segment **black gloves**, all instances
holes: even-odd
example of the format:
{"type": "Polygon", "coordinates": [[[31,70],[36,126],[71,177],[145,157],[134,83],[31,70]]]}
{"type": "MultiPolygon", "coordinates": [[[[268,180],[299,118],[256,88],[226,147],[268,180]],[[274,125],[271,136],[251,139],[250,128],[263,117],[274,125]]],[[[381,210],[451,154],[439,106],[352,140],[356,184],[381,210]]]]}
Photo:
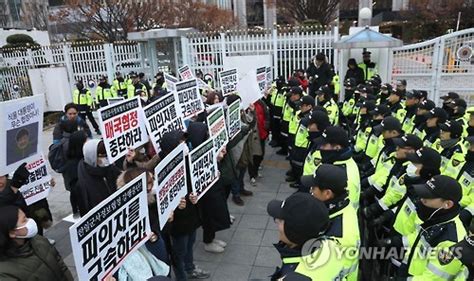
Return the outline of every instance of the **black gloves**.
{"type": "Polygon", "coordinates": [[[26,168],[27,163],[22,163],[24,164],[20,165],[14,173],[13,177],[11,181],[11,186],[15,188],[19,188],[23,186],[23,185],[27,183],[30,173],[26,168]]]}

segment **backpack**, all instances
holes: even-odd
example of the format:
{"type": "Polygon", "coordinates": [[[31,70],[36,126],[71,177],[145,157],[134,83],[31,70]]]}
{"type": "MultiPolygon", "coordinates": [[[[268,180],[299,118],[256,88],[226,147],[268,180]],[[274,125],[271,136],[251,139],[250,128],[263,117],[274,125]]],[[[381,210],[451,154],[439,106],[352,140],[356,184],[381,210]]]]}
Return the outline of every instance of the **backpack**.
{"type": "Polygon", "coordinates": [[[50,145],[48,155],[48,159],[52,169],[58,173],[62,173],[65,171],[66,167],[66,160],[65,149],[66,143],[70,140],[67,138],[62,138],[60,142],[50,145]]]}

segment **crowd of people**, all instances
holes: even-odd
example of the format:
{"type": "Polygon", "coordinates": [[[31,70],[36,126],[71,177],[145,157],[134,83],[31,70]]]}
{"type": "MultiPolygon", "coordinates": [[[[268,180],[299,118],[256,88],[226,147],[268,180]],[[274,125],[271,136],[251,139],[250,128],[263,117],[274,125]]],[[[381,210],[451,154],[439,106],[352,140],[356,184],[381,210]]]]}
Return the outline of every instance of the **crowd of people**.
{"type": "MultiPolygon", "coordinates": [[[[53,131],[53,144],[61,148],[65,162],[57,171],[62,174],[65,188],[70,192],[71,208],[74,218],[78,219],[122,187],[140,175],[146,174],[150,224],[153,235],[144,245],[127,257],[122,267],[107,280],[145,280],[157,276],[172,277],[176,280],[207,279],[211,274],[194,263],[193,255],[197,229],[202,227],[204,250],[216,254],[224,252],[227,242],[216,238],[216,232],[230,228],[234,218],[229,212],[228,204],[245,205],[242,197],[254,195],[245,186],[244,178],[248,172],[249,184],[257,183],[268,140],[289,163],[286,180],[295,193],[284,200],[271,200],[267,206],[268,214],[275,219],[280,237],[274,246],[282,258],[270,280],[474,280],[474,191],[472,187],[474,174],[474,110],[456,93],[452,92],[442,97],[442,107],[437,107],[426,91],[408,90],[406,80],[397,81],[395,86],[382,81],[370,59],[370,52],[363,52],[363,63],[350,58],[347,72],[343,80],[344,96],[340,98],[339,79],[323,54],[317,54],[306,71],[298,69],[290,78],[278,77],[262,98],[241,111],[241,130],[218,155],[219,180],[198,200],[187,182],[188,193],[169,218],[164,228],[160,229],[154,186],[154,168],[182,142],[190,149],[197,147],[209,138],[205,111],[186,123],[186,131],[173,131],[165,133],[159,142],[160,152],[156,152],[152,143],[133,149],[115,163],[109,163],[104,142],[100,138],[100,131],[92,115],[93,104],[106,107],[108,99],[117,97],[130,98],[139,96],[144,106],[167,94],[163,72],[158,73],[152,86],[141,74],[131,73],[126,79],[118,72],[111,86],[101,77],[93,100],[91,92],[79,81],[73,94],[74,102],[66,105],[62,116],[53,131]],[[93,135],[87,123],[86,117],[97,133],[93,135]]],[[[42,229],[50,226],[52,218],[46,198],[28,207],[18,190],[27,181],[28,171],[22,164],[11,177],[0,176],[0,280],[72,280],[72,276],[50,241],[42,236],[42,229]]],[[[227,106],[240,99],[238,93],[223,97],[221,92],[211,89],[201,91],[206,107],[227,106]]]]}

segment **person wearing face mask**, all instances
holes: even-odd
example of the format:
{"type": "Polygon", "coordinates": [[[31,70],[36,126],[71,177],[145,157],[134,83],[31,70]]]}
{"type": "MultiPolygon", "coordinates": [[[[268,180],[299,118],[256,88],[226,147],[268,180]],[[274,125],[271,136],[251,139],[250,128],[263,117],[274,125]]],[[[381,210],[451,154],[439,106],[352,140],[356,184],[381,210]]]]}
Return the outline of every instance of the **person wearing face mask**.
{"type": "Polygon", "coordinates": [[[464,130],[465,130],[467,126],[467,122],[466,113],[467,104],[465,100],[461,98],[457,98],[453,100],[452,100],[449,105],[452,109],[452,113],[449,120],[453,120],[458,122],[462,124],[464,130]]]}
{"type": "Polygon", "coordinates": [[[315,98],[315,92],[321,87],[325,85],[330,85],[331,81],[334,74],[331,70],[329,65],[326,61],[326,56],[322,53],[318,53],[315,57],[313,61],[309,66],[306,72],[309,79],[309,90],[308,94],[315,98]]]}
{"type": "Polygon", "coordinates": [[[116,72],[116,76],[112,83],[111,90],[116,93],[120,97],[127,98],[127,84],[122,75],[120,72],[116,72]]]}
{"type": "MultiPolygon", "coordinates": [[[[308,140],[310,143],[304,165],[303,170],[303,175],[313,175],[313,174],[317,167],[321,162],[321,155],[319,149],[319,144],[318,142],[322,134],[327,127],[330,126],[329,118],[325,112],[320,110],[314,110],[308,122],[308,140]]],[[[300,191],[304,192],[308,192],[310,190],[305,190],[301,187],[300,191]]]]}
{"type": "MultiPolygon", "coordinates": [[[[328,164],[322,164],[313,175],[303,176],[301,180],[303,185],[310,190],[311,195],[325,204],[329,212],[329,228],[326,230],[325,235],[336,240],[343,251],[351,251],[351,257],[357,257],[357,250],[360,244],[360,234],[357,213],[353,206],[349,203],[347,187],[347,178],[346,171],[340,167],[328,164]]],[[[359,262],[358,258],[351,258],[344,254],[342,261],[344,268],[343,280],[350,280],[355,281],[358,277],[358,268],[359,262]]]]}
{"type": "Polygon", "coordinates": [[[321,155],[321,163],[337,165],[344,168],[348,177],[348,182],[347,186],[348,192],[348,197],[352,205],[357,209],[359,205],[360,189],[360,178],[359,169],[356,163],[352,157],[352,149],[350,148],[349,139],[346,131],[341,127],[331,126],[326,128],[318,141],[320,145],[319,148],[321,155]]]}
{"type": "Polygon", "coordinates": [[[432,147],[439,152],[442,158],[442,168],[441,173],[452,176],[453,171],[445,171],[449,163],[453,158],[460,162],[464,161],[464,157],[466,150],[462,138],[462,134],[463,130],[462,126],[459,122],[455,121],[447,121],[444,123],[439,125],[440,129],[440,137],[435,142],[432,147]]]}
{"type": "Polygon", "coordinates": [[[422,101],[417,109],[416,114],[413,121],[414,125],[413,131],[405,133],[412,133],[416,135],[420,138],[422,139],[425,137],[426,133],[424,131],[425,126],[426,128],[427,113],[428,113],[433,109],[435,108],[435,104],[433,101],[429,100],[426,100],[422,101]]]}
{"type": "Polygon", "coordinates": [[[80,215],[83,216],[90,210],[104,200],[116,190],[116,181],[121,171],[114,165],[109,163],[107,158],[105,146],[102,140],[94,139],[86,142],[83,147],[83,152],[84,158],[79,161],[78,168],[78,193],[80,194],[79,201],[80,215]]]}
{"type": "Polygon", "coordinates": [[[297,117],[300,121],[297,127],[294,144],[290,152],[290,163],[292,168],[293,174],[296,180],[294,183],[290,184],[290,187],[295,188],[300,188],[300,178],[303,173],[304,162],[310,142],[308,139],[309,136],[307,127],[310,119],[312,109],[315,105],[315,100],[310,96],[305,96],[301,99],[301,103],[300,110],[296,113],[297,117]]]}
{"type": "Polygon", "coordinates": [[[425,115],[426,121],[426,125],[425,125],[422,133],[423,137],[419,137],[423,140],[425,146],[429,146],[435,149],[437,148],[433,144],[439,139],[440,135],[440,124],[444,123],[448,120],[448,116],[445,110],[436,106],[435,108],[431,110],[425,115]]]}
{"type": "Polygon", "coordinates": [[[107,82],[107,76],[106,76],[101,75],[99,79],[99,83],[95,91],[96,103],[101,107],[107,106],[108,104],[108,99],[117,97],[117,93],[116,92],[112,90],[112,86],[107,82]]]}
{"type": "Polygon", "coordinates": [[[355,119],[354,108],[355,105],[357,101],[356,100],[354,95],[354,91],[357,84],[354,78],[347,78],[344,82],[345,93],[344,96],[344,101],[341,109],[340,122],[342,124],[347,124],[347,126],[351,127],[355,119]]]}
{"type": "Polygon", "coordinates": [[[385,83],[381,85],[381,87],[380,91],[378,95],[377,104],[387,104],[389,96],[392,94],[393,90],[393,88],[391,84],[389,83],[385,83]]]}
{"type": "Polygon", "coordinates": [[[371,52],[366,50],[364,50],[362,54],[363,56],[363,62],[359,63],[358,66],[363,70],[364,74],[364,81],[370,80],[374,75],[378,72],[376,67],[376,63],[371,61],[371,52]]]}
{"type": "Polygon", "coordinates": [[[367,85],[371,87],[372,88],[374,93],[376,93],[376,94],[380,92],[382,81],[379,75],[377,74],[375,74],[371,79],[367,81],[367,85]]]}
{"type": "Polygon", "coordinates": [[[98,135],[100,135],[99,127],[92,114],[91,105],[92,107],[93,99],[90,90],[85,87],[82,80],[79,80],[76,84],[76,88],[73,92],[73,102],[76,106],[78,110],[78,114],[81,119],[85,121],[87,117],[95,130],[98,135]]]}
{"type": "Polygon", "coordinates": [[[460,220],[458,215],[460,210],[459,202],[462,196],[462,188],[456,180],[450,177],[442,175],[437,175],[425,183],[414,185],[413,189],[419,200],[415,203],[417,216],[422,222],[416,230],[404,237],[404,241],[403,245],[407,248],[402,264],[398,270],[397,276],[404,277],[412,277],[412,280],[448,280],[453,279],[457,274],[463,270],[462,263],[458,260],[452,260],[448,262],[444,257],[442,252],[463,239],[466,235],[466,231],[460,220]]]}
{"type": "Polygon", "coordinates": [[[466,141],[469,143],[469,147],[465,155],[461,157],[454,157],[448,162],[446,167],[443,171],[442,174],[450,176],[454,178],[461,184],[463,191],[463,196],[460,202],[460,204],[463,209],[460,214],[460,217],[466,227],[469,226],[470,223],[474,214],[474,153],[474,136],[466,137],[466,141]]]}
{"type": "Polygon", "coordinates": [[[440,170],[441,158],[438,152],[428,147],[424,147],[411,154],[407,154],[406,157],[409,162],[406,169],[406,174],[404,177],[403,182],[406,192],[402,199],[396,204],[395,218],[392,227],[392,235],[398,239],[414,231],[419,223],[417,219],[415,205],[417,198],[413,190],[413,185],[424,183],[435,175],[440,175],[440,170]]]}
{"type": "Polygon", "coordinates": [[[286,83],[284,77],[280,76],[275,82],[275,87],[272,86],[269,92],[270,94],[270,101],[271,105],[270,107],[271,121],[270,123],[272,139],[269,144],[273,147],[281,146],[281,140],[280,125],[283,112],[283,108],[285,101],[286,89],[285,85],[286,83]]]}
{"type": "Polygon", "coordinates": [[[406,114],[406,111],[403,103],[402,102],[403,98],[405,97],[406,91],[405,92],[399,91],[393,91],[389,96],[387,100],[387,105],[389,106],[393,116],[396,117],[401,123],[404,119],[406,114]]]}
{"type": "Polygon", "coordinates": [[[337,104],[334,100],[333,97],[333,93],[330,87],[326,86],[323,86],[316,91],[317,99],[317,104],[322,107],[326,108],[330,121],[332,125],[337,125],[337,124],[339,120],[339,108],[337,104]]]}
{"type": "Polygon", "coordinates": [[[412,91],[408,91],[406,95],[405,106],[406,113],[404,117],[401,121],[402,125],[403,125],[402,128],[404,132],[412,132],[414,128],[414,121],[418,107],[420,103],[421,98],[421,94],[420,91],[414,90],[412,91]]]}
{"type": "Polygon", "coordinates": [[[51,245],[47,239],[37,234],[38,229],[34,220],[26,217],[25,213],[16,206],[1,206],[0,209],[0,248],[0,280],[36,280],[40,281],[61,280],[71,281],[74,280],[71,273],[66,266],[57,250],[51,245]]]}
{"type": "Polygon", "coordinates": [[[155,80],[152,85],[151,88],[153,89],[157,88],[158,89],[162,89],[166,88],[165,78],[164,77],[164,73],[161,71],[160,71],[154,76],[155,80]]]}
{"type": "MultiPolygon", "coordinates": [[[[375,220],[379,219],[377,223],[382,223],[391,219],[394,213],[396,204],[401,200],[406,193],[406,188],[404,184],[405,177],[407,173],[407,168],[410,163],[407,158],[407,155],[414,152],[422,147],[423,143],[417,136],[410,134],[392,140],[396,146],[396,151],[392,154],[395,161],[393,166],[390,170],[386,181],[382,187],[382,191],[375,188],[371,189],[376,198],[375,202],[363,210],[364,215],[375,224],[375,220]]],[[[413,170],[408,172],[413,175],[413,170]]],[[[410,166],[411,169],[414,166],[410,166]]]]}
{"type": "MultiPolygon", "coordinates": [[[[281,143],[281,149],[275,154],[286,156],[288,155],[288,150],[290,142],[290,133],[289,135],[290,127],[290,123],[299,107],[299,101],[303,95],[302,90],[299,86],[291,86],[288,93],[286,95],[286,100],[283,106],[283,113],[280,125],[281,143]]],[[[295,85],[296,81],[291,79],[288,83],[290,85],[295,85]]]]}
{"type": "Polygon", "coordinates": [[[452,262],[453,259],[457,259],[465,266],[465,270],[464,270],[457,275],[455,281],[474,280],[474,221],[467,228],[468,232],[464,239],[454,245],[450,247],[449,251],[445,255],[441,256],[445,262],[452,262]]]}
{"type": "Polygon", "coordinates": [[[279,200],[273,200],[268,203],[267,208],[268,214],[274,219],[278,229],[279,237],[279,243],[274,245],[281,258],[281,267],[277,267],[270,280],[274,281],[279,280],[338,280],[344,274],[343,265],[334,254],[337,246],[336,242],[323,235],[329,226],[329,219],[327,207],[322,202],[314,198],[310,194],[299,192],[292,195],[283,201],[279,200]],[[324,261],[319,261],[318,258],[325,259],[324,261]]]}
{"type": "Polygon", "coordinates": [[[365,80],[364,75],[364,71],[358,66],[356,61],[354,58],[350,58],[347,64],[348,68],[344,77],[345,81],[349,79],[354,79],[356,85],[363,83],[365,80]]]}
{"type": "Polygon", "coordinates": [[[366,156],[365,151],[370,136],[372,131],[372,119],[369,113],[374,110],[376,106],[374,101],[365,101],[360,104],[359,117],[359,123],[355,131],[357,132],[354,137],[354,159],[357,159],[357,162],[365,163],[371,160],[366,156]]]}
{"type": "Polygon", "coordinates": [[[451,105],[451,102],[456,99],[460,98],[459,94],[458,94],[454,92],[448,92],[447,94],[439,98],[443,101],[443,103],[442,108],[446,111],[449,116],[451,116],[453,113],[453,109],[451,105]]]}
{"type": "Polygon", "coordinates": [[[365,84],[361,84],[359,85],[358,85],[355,91],[356,101],[357,101],[353,111],[356,116],[353,126],[356,129],[359,125],[361,120],[360,119],[360,104],[365,101],[376,101],[376,97],[373,94],[373,88],[365,84]]]}
{"type": "MultiPolygon", "coordinates": [[[[365,156],[364,160],[369,161],[375,158],[380,150],[384,145],[383,141],[382,130],[380,130],[380,125],[384,119],[386,117],[390,115],[390,109],[385,105],[378,105],[375,109],[368,112],[372,119],[370,123],[371,129],[367,138],[367,142],[364,148],[365,156]]],[[[365,167],[361,170],[367,171],[370,167],[370,165],[358,165],[361,167],[365,167]]],[[[360,164],[370,164],[365,162],[364,162],[360,164]]]]}

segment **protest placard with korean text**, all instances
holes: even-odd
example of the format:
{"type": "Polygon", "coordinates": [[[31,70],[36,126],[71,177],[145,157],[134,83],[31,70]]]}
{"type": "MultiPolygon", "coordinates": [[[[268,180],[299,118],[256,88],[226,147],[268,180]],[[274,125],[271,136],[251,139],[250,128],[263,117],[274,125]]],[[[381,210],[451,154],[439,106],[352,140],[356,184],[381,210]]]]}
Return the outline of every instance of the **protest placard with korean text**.
{"type": "Polygon", "coordinates": [[[220,83],[223,96],[226,96],[230,94],[236,93],[237,88],[238,76],[237,69],[235,68],[233,69],[225,70],[220,72],[219,75],[220,79],[220,83]]]}
{"type": "Polygon", "coordinates": [[[187,192],[186,173],[185,150],[186,144],[182,143],[161,161],[155,168],[155,183],[158,208],[158,212],[160,225],[160,229],[163,229],[169,218],[171,213],[178,207],[181,198],[186,196],[187,192]]]}
{"type": "Polygon", "coordinates": [[[144,118],[139,97],[136,98],[122,101],[105,107],[99,110],[99,122],[101,129],[104,142],[106,149],[109,162],[113,163],[118,159],[126,155],[129,148],[135,149],[148,142],[148,137],[144,118]]]}
{"type": "Polygon", "coordinates": [[[217,156],[216,152],[214,148],[214,142],[212,138],[210,138],[190,152],[188,157],[189,163],[190,172],[192,188],[193,191],[197,196],[199,200],[218,179],[219,174],[218,170],[217,161],[217,156]]]}
{"type": "Polygon", "coordinates": [[[171,93],[155,101],[144,108],[144,112],[146,120],[147,129],[153,144],[156,151],[160,151],[159,142],[165,133],[176,130],[185,130],[185,126],[180,107],[178,107],[175,94],[171,93]]]}
{"type": "Polygon", "coordinates": [[[69,232],[77,276],[79,280],[103,280],[103,278],[112,274],[118,269],[128,255],[136,250],[146,242],[151,234],[148,213],[146,173],[144,173],[118,190],[91,210],[77,222],[69,228],[69,232]]]}
{"type": "Polygon", "coordinates": [[[185,120],[190,118],[198,114],[204,110],[204,104],[199,93],[199,91],[197,83],[197,79],[190,80],[184,81],[176,84],[177,94],[176,93],[179,106],[183,116],[182,116],[185,120]]]}
{"type": "Polygon", "coordinates": [[[260,92],[262,92],[266,89],[267,81],[267,72],[266,67],[258,67],[256,71],[257,78],[257,82],[260,92]]]}
{"type": "Polygon", "coordinates": [[[169,92],[175,92],[176,90],[176,83],[180,82],[179,81],[179,79],[173,76],[166,73],[164,73],[164,77],[166,85],[166,87],[169,92]]]}
{"type": "Polygon", "coordinates": [[[229,142],[229,138],[226,126],[226,121],[224,111],[222,106],[217,108],[211,113],[207,117],[207,121],[209,132],[210,137],[214,139],[214,147],[217,153],[220,152],[223,147],[229,142]]]}
{"type": "Polygon", "coordinates": [[[30,205],[40,200],[45,198],[49,195],[50,187],[48,183],[51,179],[51,175],[48,173],[46,160],[42,154],[38,154],[37,158],[31,162],[26,165],[26,168],[30,173],[26,183],[20,188],[20,190],[27,205],[30,205]]]}
{"type": "Polygon", "coordinates": [[[5,175],[17,169],[22,163],[34,161],[38,156],[41,150],[41,135],[43,127],[43,103],[44,97],[41,95],[35,95],[35,96],[16,99],[10,101],[0,102],[0,113],[3,121],[0,121],[0,149],[2,157],[0,157],[0,175],[5,175]]]}
{"type": "Polygon", "coordinates": [[[231,140],[240,132],[241,128],[240,104],[240,100],[237,100],[230,104],[227,110],[227,124],[229,139],[231,140]]]}
{"type": "Polygon", "coordinates": [[[180,76],[183,81],[186,80],[193,79],[194,77],[194,75],[192,71],[188,65],[181,66],[178,70],[180,76]]]}

